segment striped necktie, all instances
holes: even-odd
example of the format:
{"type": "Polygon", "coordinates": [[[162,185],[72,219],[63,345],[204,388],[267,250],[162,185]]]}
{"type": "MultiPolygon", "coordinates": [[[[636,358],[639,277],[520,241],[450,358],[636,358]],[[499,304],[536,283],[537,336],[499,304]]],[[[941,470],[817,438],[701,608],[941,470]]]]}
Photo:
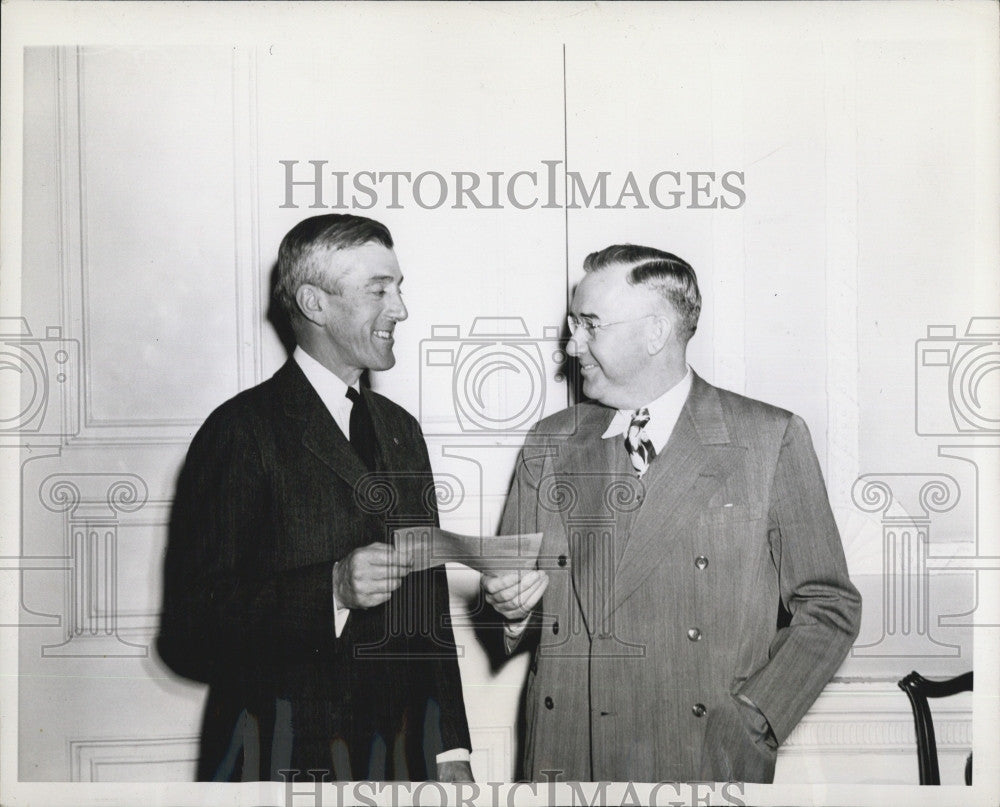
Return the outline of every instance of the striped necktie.
{"type": "Polygon", "coordinates": [[[645,432],[645,427],[651,419],[647,407],[634,411],[625,439],[625,443],[633,466],[640,479],[646,472],[650,464],[656,455],[656,451],[645,432]]]}

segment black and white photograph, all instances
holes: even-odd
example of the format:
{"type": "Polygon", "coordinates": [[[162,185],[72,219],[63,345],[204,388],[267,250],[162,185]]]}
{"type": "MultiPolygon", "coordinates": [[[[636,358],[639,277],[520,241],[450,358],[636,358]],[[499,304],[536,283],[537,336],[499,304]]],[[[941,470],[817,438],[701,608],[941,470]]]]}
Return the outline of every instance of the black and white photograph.
{"type": "Polygon", "coordinates": [[[878,2],[44,2],[4,1],[0,182],[0,805],[14,807],[422,805],[995,805],[1000,786],[1000,7],[984,0],[878,2]]]}

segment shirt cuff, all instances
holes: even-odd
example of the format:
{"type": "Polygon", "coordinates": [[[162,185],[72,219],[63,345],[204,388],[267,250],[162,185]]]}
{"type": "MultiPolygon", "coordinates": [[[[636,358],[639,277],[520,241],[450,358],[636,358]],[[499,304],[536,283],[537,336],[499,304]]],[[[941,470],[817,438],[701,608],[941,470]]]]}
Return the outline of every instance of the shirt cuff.
{"type": "Polygon", "coordinates": [[[518,622],[506,622],[503,627],[505,648],[508,653],[512,652],[516,646],[525,630],[531,618],[530,614],[518,622]]]}
{"type": "Polygon", "coordinates": [[[455,748],[437,754],[436,759],[437,764],[454,761],[471,762],[471,754],[469,749],[461,748],[455,748]]]}
{"type": "Polygon", "coordinates": [[[336,571],[338,563],[333,564],[332,578],[334,582],[332,595],[333,603],[334,625],[335,637],[339,638],[343,632],[348,618],[350,614],[350,609],[346,607],[341,606],[336,597],[336,571]]]}

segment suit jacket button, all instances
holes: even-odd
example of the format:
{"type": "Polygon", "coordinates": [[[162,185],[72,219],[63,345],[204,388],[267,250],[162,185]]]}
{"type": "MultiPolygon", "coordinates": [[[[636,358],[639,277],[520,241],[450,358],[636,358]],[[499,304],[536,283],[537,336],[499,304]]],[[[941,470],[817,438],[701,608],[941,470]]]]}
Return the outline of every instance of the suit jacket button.
{"type": "Polygon", "coordinates": [[[701,631],[697,628],[692,628],[687,631],[687,637],[692,641],[698,641],[701,639],[702,635],[701,631]]]}
{"type": "Polygon", "coordinates": [[[544,700],[544,704],[547,709],[552,710],[554,707],[554,701],[550,696],[546,696],[544,700]]]}
{"type": "Polygon", "coordinates": [[[566,555],[562,554],[558,557],[557,562],[559,567],[565,567],[567,563],[567,559],[566,555]]]}
{"type": "Polygon", "coordinates": [[[707,709],[703,703],[697,703],[692,706],[692,712],[694,716],[698,717],[702,717],[707,713],[707,709]]]}
{"type": "Polygon", "coordinates": [[[703,570],[707,567],[709,562],[707,557],[701,555],[695,558],[695,565],[698,570],[703,570]]]}
{"type": "Polygon", "coordinates": [[[558,635],[560,627],[558,621],[555,621],[552,626],[552,631],[554,635],[558,635]]]}

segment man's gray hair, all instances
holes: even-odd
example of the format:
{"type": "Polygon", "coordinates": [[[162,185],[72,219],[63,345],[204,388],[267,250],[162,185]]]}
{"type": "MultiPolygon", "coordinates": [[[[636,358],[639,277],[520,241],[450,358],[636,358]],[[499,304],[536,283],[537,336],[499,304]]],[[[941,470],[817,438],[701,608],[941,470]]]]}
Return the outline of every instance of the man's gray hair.
{"type": "Polygon", "coordinates": [[[369,218],[345,214],[326,214],[310,217],[300,222],[285,235],[279,247],[277,277],[274,293],[277,300],[292,319],[299,314],[295,296],[298,288],[304,284],[312,284],[322,288],[327,281],[317,257],[322,252],[351,248],[374,242],[392,250],[393,241],[389,230],[381,223],[369,218]]]}

